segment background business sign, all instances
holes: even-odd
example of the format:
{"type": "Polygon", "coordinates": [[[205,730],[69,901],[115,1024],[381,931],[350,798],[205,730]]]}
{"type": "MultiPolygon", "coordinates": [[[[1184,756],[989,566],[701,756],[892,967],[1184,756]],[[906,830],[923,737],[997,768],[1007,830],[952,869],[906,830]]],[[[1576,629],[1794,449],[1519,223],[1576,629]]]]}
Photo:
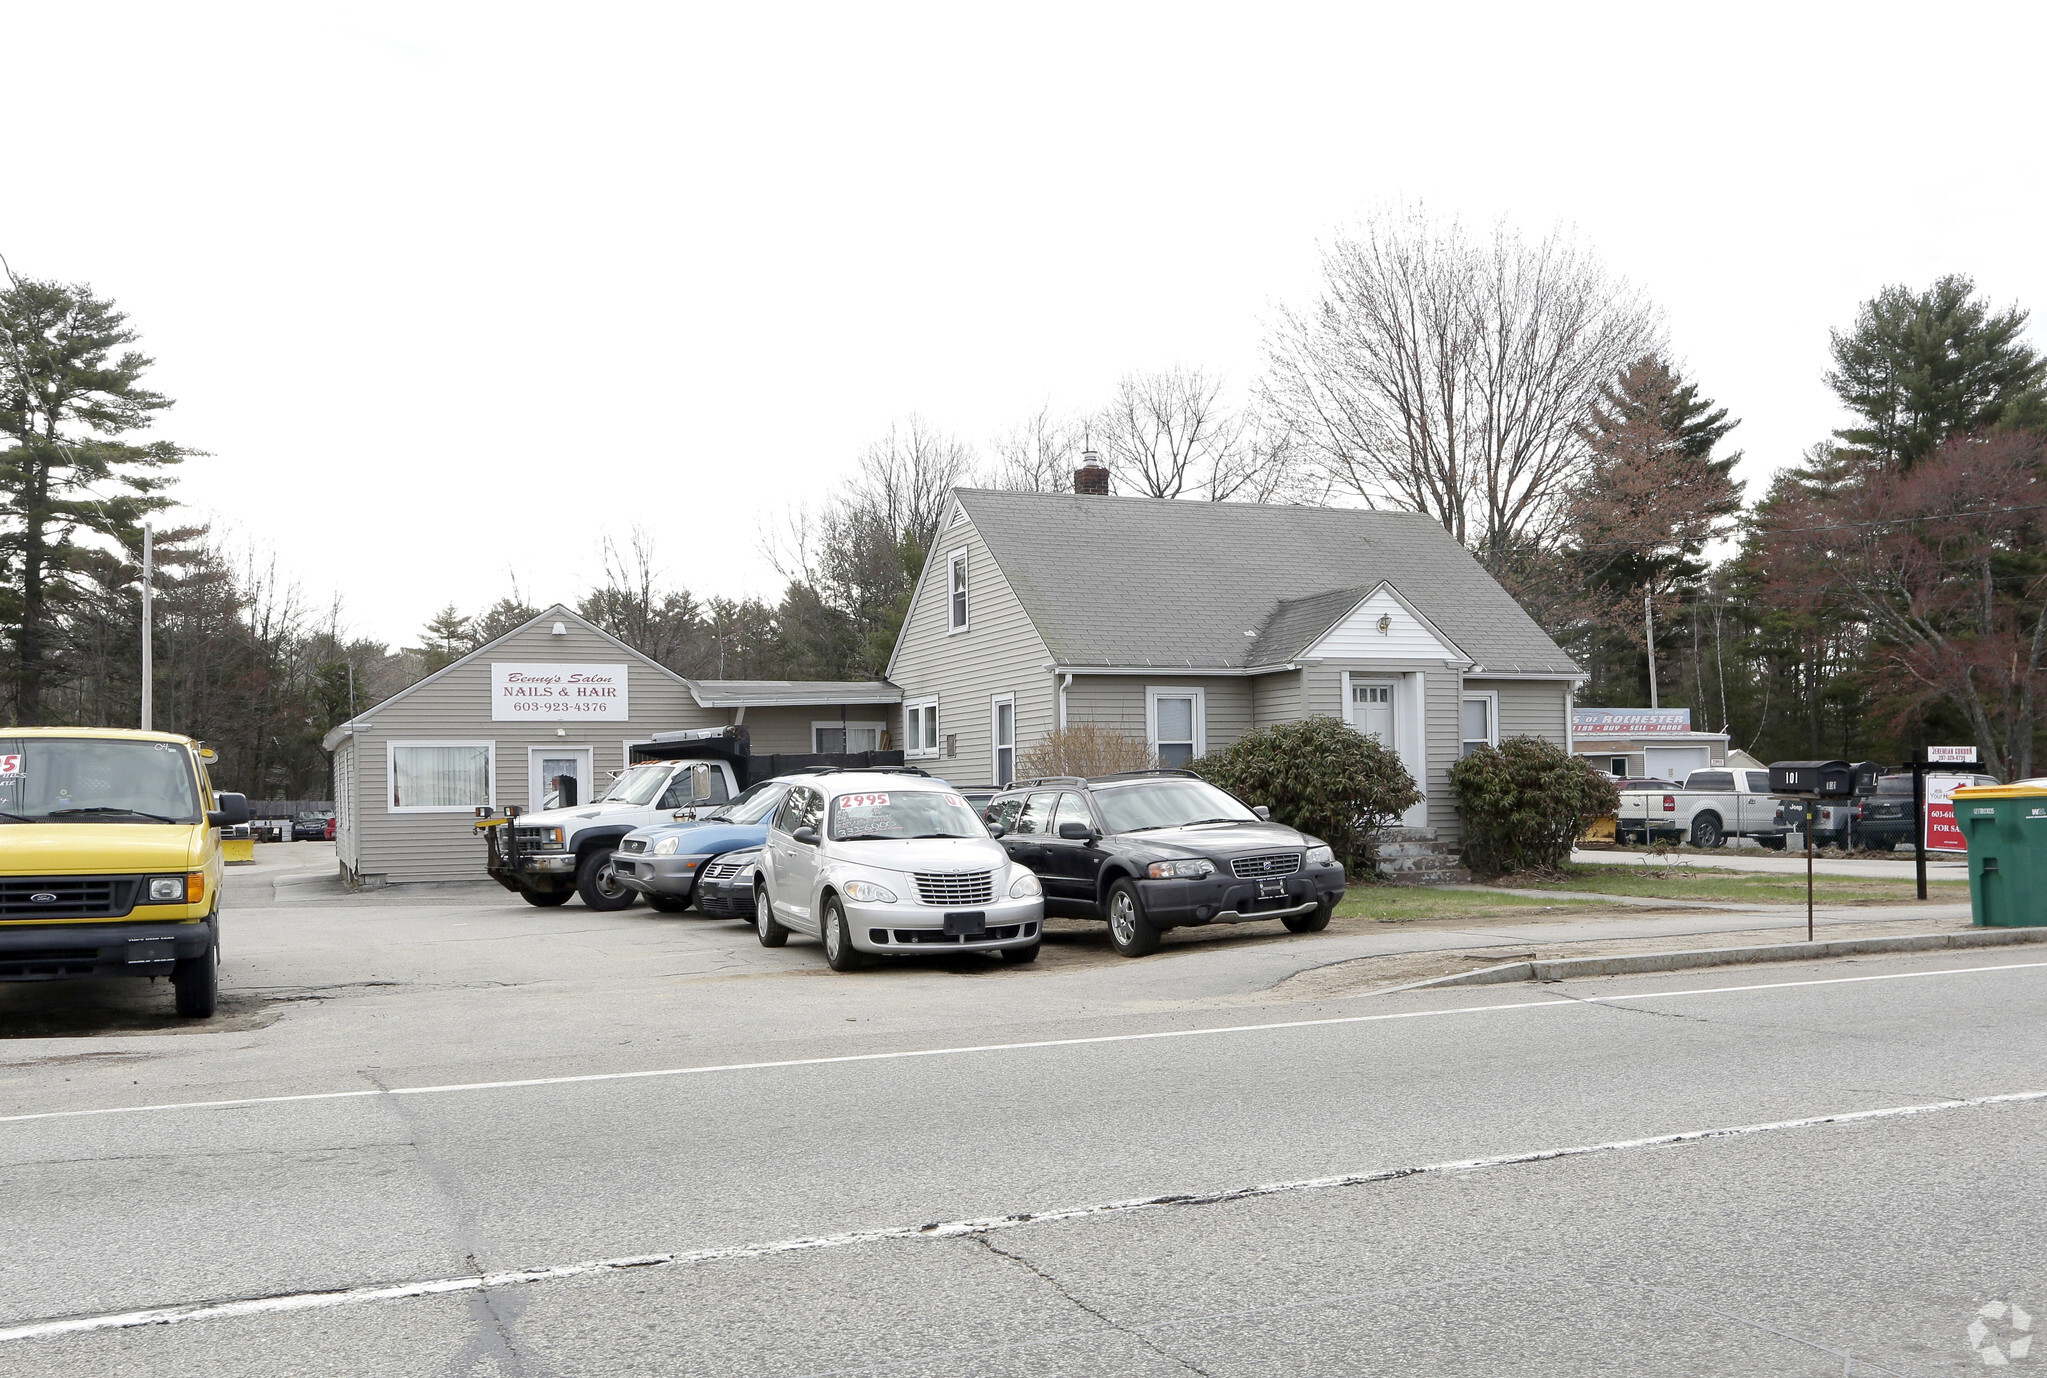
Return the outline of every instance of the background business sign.
{"type": "Polygon", "coordinates": [[[627,665],[620,664],[491,663],[493,721],[623,720],[629,717],[627,665]]]}
{"type": "Polygon", "coordinates": [[[1931,763],[1952,764],[1976,764],[1978,760],[1977,748],[1973,746],[1932,746],[1927,748],[1926,760],[1931,763]]]}
{"type": "Polygon", "coordinates": [[[1578,737],[1653,735],[1667,733],[1686,733],[1691,731],[1689,708],[1659,709],[1639,709],[1587,708],[1573,710],[1574,735],[1578,737]]]}

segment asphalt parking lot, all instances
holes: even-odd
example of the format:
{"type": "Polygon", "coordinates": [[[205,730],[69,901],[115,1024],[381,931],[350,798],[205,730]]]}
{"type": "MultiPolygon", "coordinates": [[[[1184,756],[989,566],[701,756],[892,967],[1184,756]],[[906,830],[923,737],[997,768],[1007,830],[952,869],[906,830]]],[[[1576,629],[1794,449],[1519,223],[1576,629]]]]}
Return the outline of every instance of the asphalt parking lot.
{"type": "MultiPolygon", "coordinates": [[[[1097,930],[1058,934],[1034,967],[956,956],[831,973],[813,942],[762,950],[747,925],[646,911],[536,910],[483,887],[348,896],[331,883],[319,844],[293,844],[230,876],[221,1019],[176,1022],[164,991],[115,982],[67,1012],[58,987],[0,987],[0,1224],[0,1370],[30,1374],[649,1374],[1936,1373],[1984,1366],[1969,1327],[1986,1305],[2012,1304],[1982,1343],[2014,1343],[2013,1314],[2047,1314],[2047,1245],[2019,1225],[2041,1193],[2047,968],[2034,953],[1958,953],[1471,990],[1336,994],[1301,977],[1402,945],[1526,941],[1509,929],[1198,935],[1139,962],[1114,958],[1097,930]]],[[[1745,923],[1751,916],[1608,916],[1603,930],[1745,923]]]]}

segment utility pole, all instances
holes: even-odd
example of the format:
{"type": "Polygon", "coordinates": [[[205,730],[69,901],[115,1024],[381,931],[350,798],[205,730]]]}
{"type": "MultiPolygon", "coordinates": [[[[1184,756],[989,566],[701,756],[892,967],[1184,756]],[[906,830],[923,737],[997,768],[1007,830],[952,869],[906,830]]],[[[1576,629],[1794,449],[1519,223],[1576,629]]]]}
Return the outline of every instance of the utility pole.
{"type": "Polygon", "coordinates": [[[1645,635],[1649,680],[1649,708],[1658,708],[1658,692],[1655,661],[1655,649],[1650,586],[1645,583],[1643,600],[1645,623],[1645,635]]]}
{"type": "Polygon", "coordinates": [[[144,521],[142,529],[141,598],[141,673],[140,728],[145,731],[153,730],[153,533],[150,523],[144,521]]]}

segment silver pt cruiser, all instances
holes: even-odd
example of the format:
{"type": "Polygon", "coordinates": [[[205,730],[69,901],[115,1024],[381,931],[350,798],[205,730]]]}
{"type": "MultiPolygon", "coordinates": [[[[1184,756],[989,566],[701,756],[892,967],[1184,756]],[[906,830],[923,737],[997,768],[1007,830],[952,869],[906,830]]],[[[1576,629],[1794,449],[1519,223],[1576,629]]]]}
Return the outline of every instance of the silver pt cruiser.
{"type": "Polygon", "coordinates": [[[833,970],[852,970],[866,953],[896,955],[965,950],[998,950],[1007,961],[1030,962],[1039,952],[1043,914],[1040,882],[1026,867],[1014,864],[970,805],[942,781],[917,773],[846,772],[815,775],[795,783],[770,821],[754,891],[757,935],[764,946],[781,946],[792,931],[818,937],[833,970]]]}

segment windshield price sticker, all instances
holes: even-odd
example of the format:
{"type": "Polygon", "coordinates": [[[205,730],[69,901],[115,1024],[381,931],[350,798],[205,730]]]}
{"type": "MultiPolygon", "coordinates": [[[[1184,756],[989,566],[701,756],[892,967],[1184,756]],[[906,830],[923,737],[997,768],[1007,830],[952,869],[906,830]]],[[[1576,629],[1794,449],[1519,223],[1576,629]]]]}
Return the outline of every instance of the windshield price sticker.
{"type": "Polygon", "coordinates": [[[23,756],[19,753],[0,755],[0,778],[16,778],[23,774],[22,764],[23,756]]]}
{"type": "Polygon", "coordinates": [[[889,796],[885,794],[855,794],[841,797],[842,808],[880,807],[889,805],[889,796]]]}

